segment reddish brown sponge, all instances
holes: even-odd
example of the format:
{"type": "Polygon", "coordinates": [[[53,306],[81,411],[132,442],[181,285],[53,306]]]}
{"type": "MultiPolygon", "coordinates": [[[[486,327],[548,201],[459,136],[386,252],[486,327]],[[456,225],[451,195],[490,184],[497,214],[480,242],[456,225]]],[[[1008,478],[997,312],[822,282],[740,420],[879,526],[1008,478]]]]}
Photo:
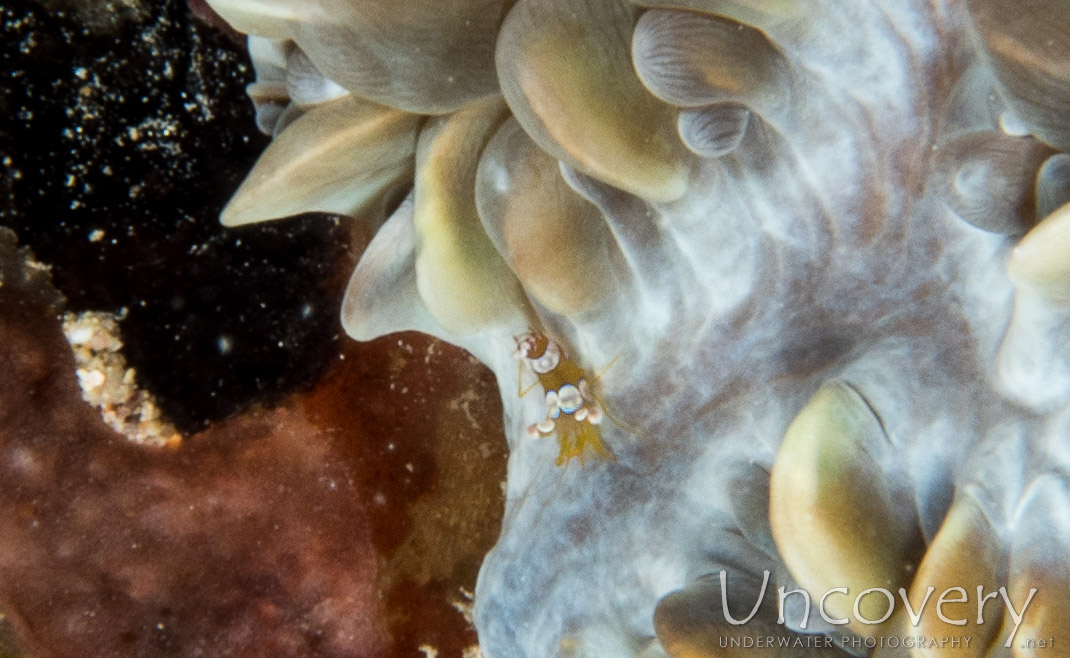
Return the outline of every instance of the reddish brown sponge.
{"type": "Polygon", "coordinates": [[[66,344],[55,323],[44,323],[34,310],[0,293],[0,360],[7,375],[0,381],[0,569],[0,604],[33,655],[383,655],[389,642],[381,603],[376,595],[376,563],[367,516],[348,471],[299,411],[288,407],[251,414],[205,431],[176,451],[149,452],[130,445],[106,428],[90,407],[81,402],[66,344]]]}
{"type": "Polygon", "coordinates": [[[246,413],[184,440],[177,449],[146,450],[113,433],[80,398],[72,358],[52,308],[10,284],[0,287],[0,538],[0,605],[26,653],[42,656],[411,656],[422,643],[438,648],[442,656],[457,655],[476,638],[450,602],[463,599],[460,587],[471,588],[481,559],[497,534],[504,463],[499,424],[476,421],[499,414],[492,380],[465,355],[417,335],[353,348],[316,390],[276,408],[246,413]],[[433,373],[451,362],[450,377],[433,373]]]}

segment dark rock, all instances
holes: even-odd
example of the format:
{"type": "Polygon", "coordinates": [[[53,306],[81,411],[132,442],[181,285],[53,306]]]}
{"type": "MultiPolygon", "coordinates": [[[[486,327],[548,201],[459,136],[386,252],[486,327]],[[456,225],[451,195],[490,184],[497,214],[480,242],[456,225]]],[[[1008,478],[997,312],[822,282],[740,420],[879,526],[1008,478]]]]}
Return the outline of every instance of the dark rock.
{"type": "Polygon", "coordinates": [[[15,0],[0,5],[0,74],[9,81],[0,94],[0,225],[10,226],[53,270],[53,280],[73,310],[126,311],[122,326],[129,364],[138,371],[140,383],[159,397],[162,408],[181,429],[192,432],[253,402],[274,402],[289,391],[310,385],[339,350],[337,273],[347,240],[336,219],[311,217],[241,230],[227,230],[218,225],[217,213],[264,145],[243,90],[252,73],[243,50],[231,38],[193,20],[184,3],[39,3],[15,0]]]}

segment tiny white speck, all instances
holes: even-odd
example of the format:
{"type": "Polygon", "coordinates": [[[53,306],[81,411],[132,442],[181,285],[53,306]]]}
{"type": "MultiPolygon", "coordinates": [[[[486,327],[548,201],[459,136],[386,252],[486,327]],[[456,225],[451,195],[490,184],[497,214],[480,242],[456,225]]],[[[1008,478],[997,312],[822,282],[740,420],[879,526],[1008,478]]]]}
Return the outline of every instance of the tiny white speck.
{"type": "Polygon", "coordinates": [[[217,340],[217,347],[220,354],[225,355],[230,353],[233,347],[233,343],[230,337],[226,335],[221,335],[217,340]]]}

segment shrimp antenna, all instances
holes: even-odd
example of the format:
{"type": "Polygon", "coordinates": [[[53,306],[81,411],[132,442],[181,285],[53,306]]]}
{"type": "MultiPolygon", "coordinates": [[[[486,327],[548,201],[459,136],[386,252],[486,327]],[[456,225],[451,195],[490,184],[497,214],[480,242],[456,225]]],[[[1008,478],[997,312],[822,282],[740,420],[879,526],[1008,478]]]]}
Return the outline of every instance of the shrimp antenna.
{"type": "Polygon", "coordinates": [[[526,388],[524,388],[522,380],[523,378],[524,364],[518,360],[517,394],[518,398],[523,398],[537,386],[539,382],[537,378],[526,388]]]}

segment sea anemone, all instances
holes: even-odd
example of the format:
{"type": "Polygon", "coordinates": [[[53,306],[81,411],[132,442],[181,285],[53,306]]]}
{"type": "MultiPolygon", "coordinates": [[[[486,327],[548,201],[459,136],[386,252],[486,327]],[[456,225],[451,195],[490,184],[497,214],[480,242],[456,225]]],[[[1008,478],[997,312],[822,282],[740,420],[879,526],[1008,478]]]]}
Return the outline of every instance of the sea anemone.
{"type": "MultiPolygon", "coordinates": [[[[896,637],[972,637],[958,655],[1004,655],[1029,656],[1043,637],[1070,643],[1070,503],[1066,446],[1070,410],[1070,12],[1056,0],[872,0],[850,3],[773,0],[412,0],[210,0],[213,7],[248,38],[259,79],[249,88],[263,129],[275,138],[221,215],[225,225],[239,225],[310,211],[345,213],[379,228],[349,283],[341,322],[358,341],[405,329],[421,330],[466,348],[497,373],[510,453],[503,532],[481,568],[474,617],[484,656],[736,655],[723,642],[746,635],[784,639],[763,655],[801,655],[794,642],[810,642],[811,655],[860,654],[896,637]],[[547,396],[517,394],[516,336],[546,335],[596,390],[606,457],[561,449],[527,428],[547,415],[547,396]],[[953,596],[998,592],[983,601],[984,622],[953,596]],[[765,588],[795,590],[778,612],[774,596],[754,605],[765,588]],[[912,616],[931,588],[952,595],[912,616]],[[754,606],[753,627],[733,625],[721,603],[739,620],[754,606]]],[[[914,657],[953,651],[914,645],[914,657]]]]}

